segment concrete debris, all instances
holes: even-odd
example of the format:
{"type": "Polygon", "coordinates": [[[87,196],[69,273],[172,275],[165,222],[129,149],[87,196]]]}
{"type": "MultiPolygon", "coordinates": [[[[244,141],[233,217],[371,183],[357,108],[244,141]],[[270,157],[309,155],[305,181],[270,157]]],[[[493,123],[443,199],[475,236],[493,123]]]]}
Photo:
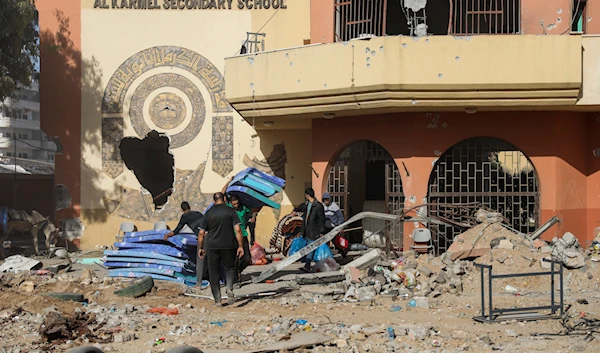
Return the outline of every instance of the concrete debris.
{"type": "Polygon", "coordinates": [[[36,260],[19,255],[14,255],[5,259],[4,263],[0,266],[0,273],[5,272],[17,273],[27,271],[34,270],[38,269],[42,267],[42,263],[36,260]]]}
{"type": "Polygon", "coordinates": [[[570,269],[576,269],[581,268],[585,266],[585,259],[582,253],[580,253],[577,249],[573,249],[565,249],[560,256],[560,260],[562,261],[564,266],[570,269]]]}
{"type": "Polygon", "coordinates": [[[514,246],[509,240],[505,239],[504,239],[499,242],[498,247],[500,249],[504,249],[511,250],[515,247],[514,246]]]}
{"type": "Polygon", "coordinates": [[[577,238],[571,233],[567,231],[560,239],[554,238],[553,241],[552,258],[556,261],[561,261],[566,268],[573,269],[582,268],[585,264],[585,258],[580,248],[580,244],[577,238]]]}

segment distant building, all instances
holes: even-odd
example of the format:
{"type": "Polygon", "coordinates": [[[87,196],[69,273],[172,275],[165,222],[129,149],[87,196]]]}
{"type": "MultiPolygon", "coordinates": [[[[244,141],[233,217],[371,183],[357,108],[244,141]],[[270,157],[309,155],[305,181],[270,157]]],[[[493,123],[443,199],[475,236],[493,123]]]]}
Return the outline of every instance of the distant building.
{"type": "Polygon", "coordinates": [[[27,160],[34,160],[54,163],[56,149],[56,145],[46,134],[41,131],[40,122],[39,74],[36,74],[30,87],[20,89],[14,92],[13,96],[0,103],[0,157],[15,157],[27,160]]]}

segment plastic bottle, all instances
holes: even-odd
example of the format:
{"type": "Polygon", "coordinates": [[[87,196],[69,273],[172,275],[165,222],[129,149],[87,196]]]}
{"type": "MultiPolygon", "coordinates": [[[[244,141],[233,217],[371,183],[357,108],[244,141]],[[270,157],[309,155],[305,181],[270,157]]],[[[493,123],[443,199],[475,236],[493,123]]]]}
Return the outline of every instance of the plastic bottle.
{"type": "Polygon", "coordinates": [[[395,338],[395,333],[393,327],[388,327],[387,330],[388,337],[390,340],[394,340],[395,338]]]}

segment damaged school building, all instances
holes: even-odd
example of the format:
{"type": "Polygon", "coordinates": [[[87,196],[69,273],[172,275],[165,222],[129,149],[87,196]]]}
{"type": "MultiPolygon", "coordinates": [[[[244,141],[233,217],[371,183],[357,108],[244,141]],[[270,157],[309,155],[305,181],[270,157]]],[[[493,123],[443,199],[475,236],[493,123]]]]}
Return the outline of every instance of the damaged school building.
{"type": "MultiPolygon", "coordinates": [[[[582,243],[593,238],[600,216],[600,160],[593,152],[600,147],[600,36],[600,3],[580,0],[527,1],[513,0],[267,0],[221,1],[189,8],[184,0],[146,1],[65,0],[40,3],[42,129],[59,138],[65,150],[56,159],[56,183],[67,186],[72,204],[57,214],[57,219],[82,225],[85,231],[74,235],[82,249],[111,244],[122,222],[133,222],[139,230],[151,229],[156,221],[178,222],[180,202],[186,200],[201,212],[232,175],[250,166],[286,179],[284,194],[278,196],[279,210],[263,209],[257,218],[257,240],[265,246],[277,222],[303,200],[303,190],[311,185],[319,196],[328,191],[348,218],[364,210],[398,213],[404,208],[427,204],[419,213],[461,222],[475,213],[477,203],[503,214],[513,229],[528,234],[556,214],[562,216],[560,234],[570,230],[582,243]]],[[[444,253],[461,227],[431,223],[435,252],[444,253]]],[[[409,248],[413,230],[423,224],[407,222],[390,230],[390,237],[397,248],[409,248]]],[[[362,230],[350,240],[361,242],[362,230]]]]}

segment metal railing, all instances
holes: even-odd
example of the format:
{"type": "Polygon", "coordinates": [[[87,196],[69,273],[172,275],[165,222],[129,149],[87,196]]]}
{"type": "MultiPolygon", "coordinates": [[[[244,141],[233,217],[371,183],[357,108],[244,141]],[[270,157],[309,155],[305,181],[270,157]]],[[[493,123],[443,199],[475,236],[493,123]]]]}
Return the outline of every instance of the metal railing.
{"type": "Polygon", "coordinates": [[[480,268],[481,278],[481,316],[474,317],[474,320],[482,322],[494,322],[517,318],[512,315],[504,319],[498,316],[508,313],[523,313],[534,312],[542,310],[550,310],[551,315],[532,314],[519,316],[518,320],[529,320],[552,319],[559,318],[555,315],[559,310],[561,316],[564,312],[564,298],[563,267],[562,262],[546,259],[541,260],[550,263],[551,269],[545,272],[518,273],[514,274],[502,274],[492,275],[492,265],[487,265],[474,263],[475,266],[480,268]],[[550,305],[546,306],[523,307],[515,308],[507,308],[493,309],[493,287],[492,285],[493,279],[508,278],[542,276],[549,276],[551,277],[550,292],[550,305]],[[559,265],[559,304],[556,304],[555,297],[555,265],[559,265]],[[484,275],[485,269],[488,269],[488,308],[486,317],[485,282],[484,275]]]}
{"type": "Polygon", "coordinates": [[[364,36],[384,36],[386,31],[387,0],[335,0],[334,6],[335,26],[335,41],[346,41],[364,36]]]}
{"type": "Polygon", "coordinates": [[[450,26],[451,30],[451,34],[459,35],[488,34],[515,34],[520,33],[520,0],[451,0],[451,22],[450,26]]]}
{"type": "Polygon", "coordinates": [[[246,49],[246,53],[254,53],[265,51],[265,42],[264,38],[266,37],[266,33],[247,32],[247,37],[243,45],[246,49]]]}

